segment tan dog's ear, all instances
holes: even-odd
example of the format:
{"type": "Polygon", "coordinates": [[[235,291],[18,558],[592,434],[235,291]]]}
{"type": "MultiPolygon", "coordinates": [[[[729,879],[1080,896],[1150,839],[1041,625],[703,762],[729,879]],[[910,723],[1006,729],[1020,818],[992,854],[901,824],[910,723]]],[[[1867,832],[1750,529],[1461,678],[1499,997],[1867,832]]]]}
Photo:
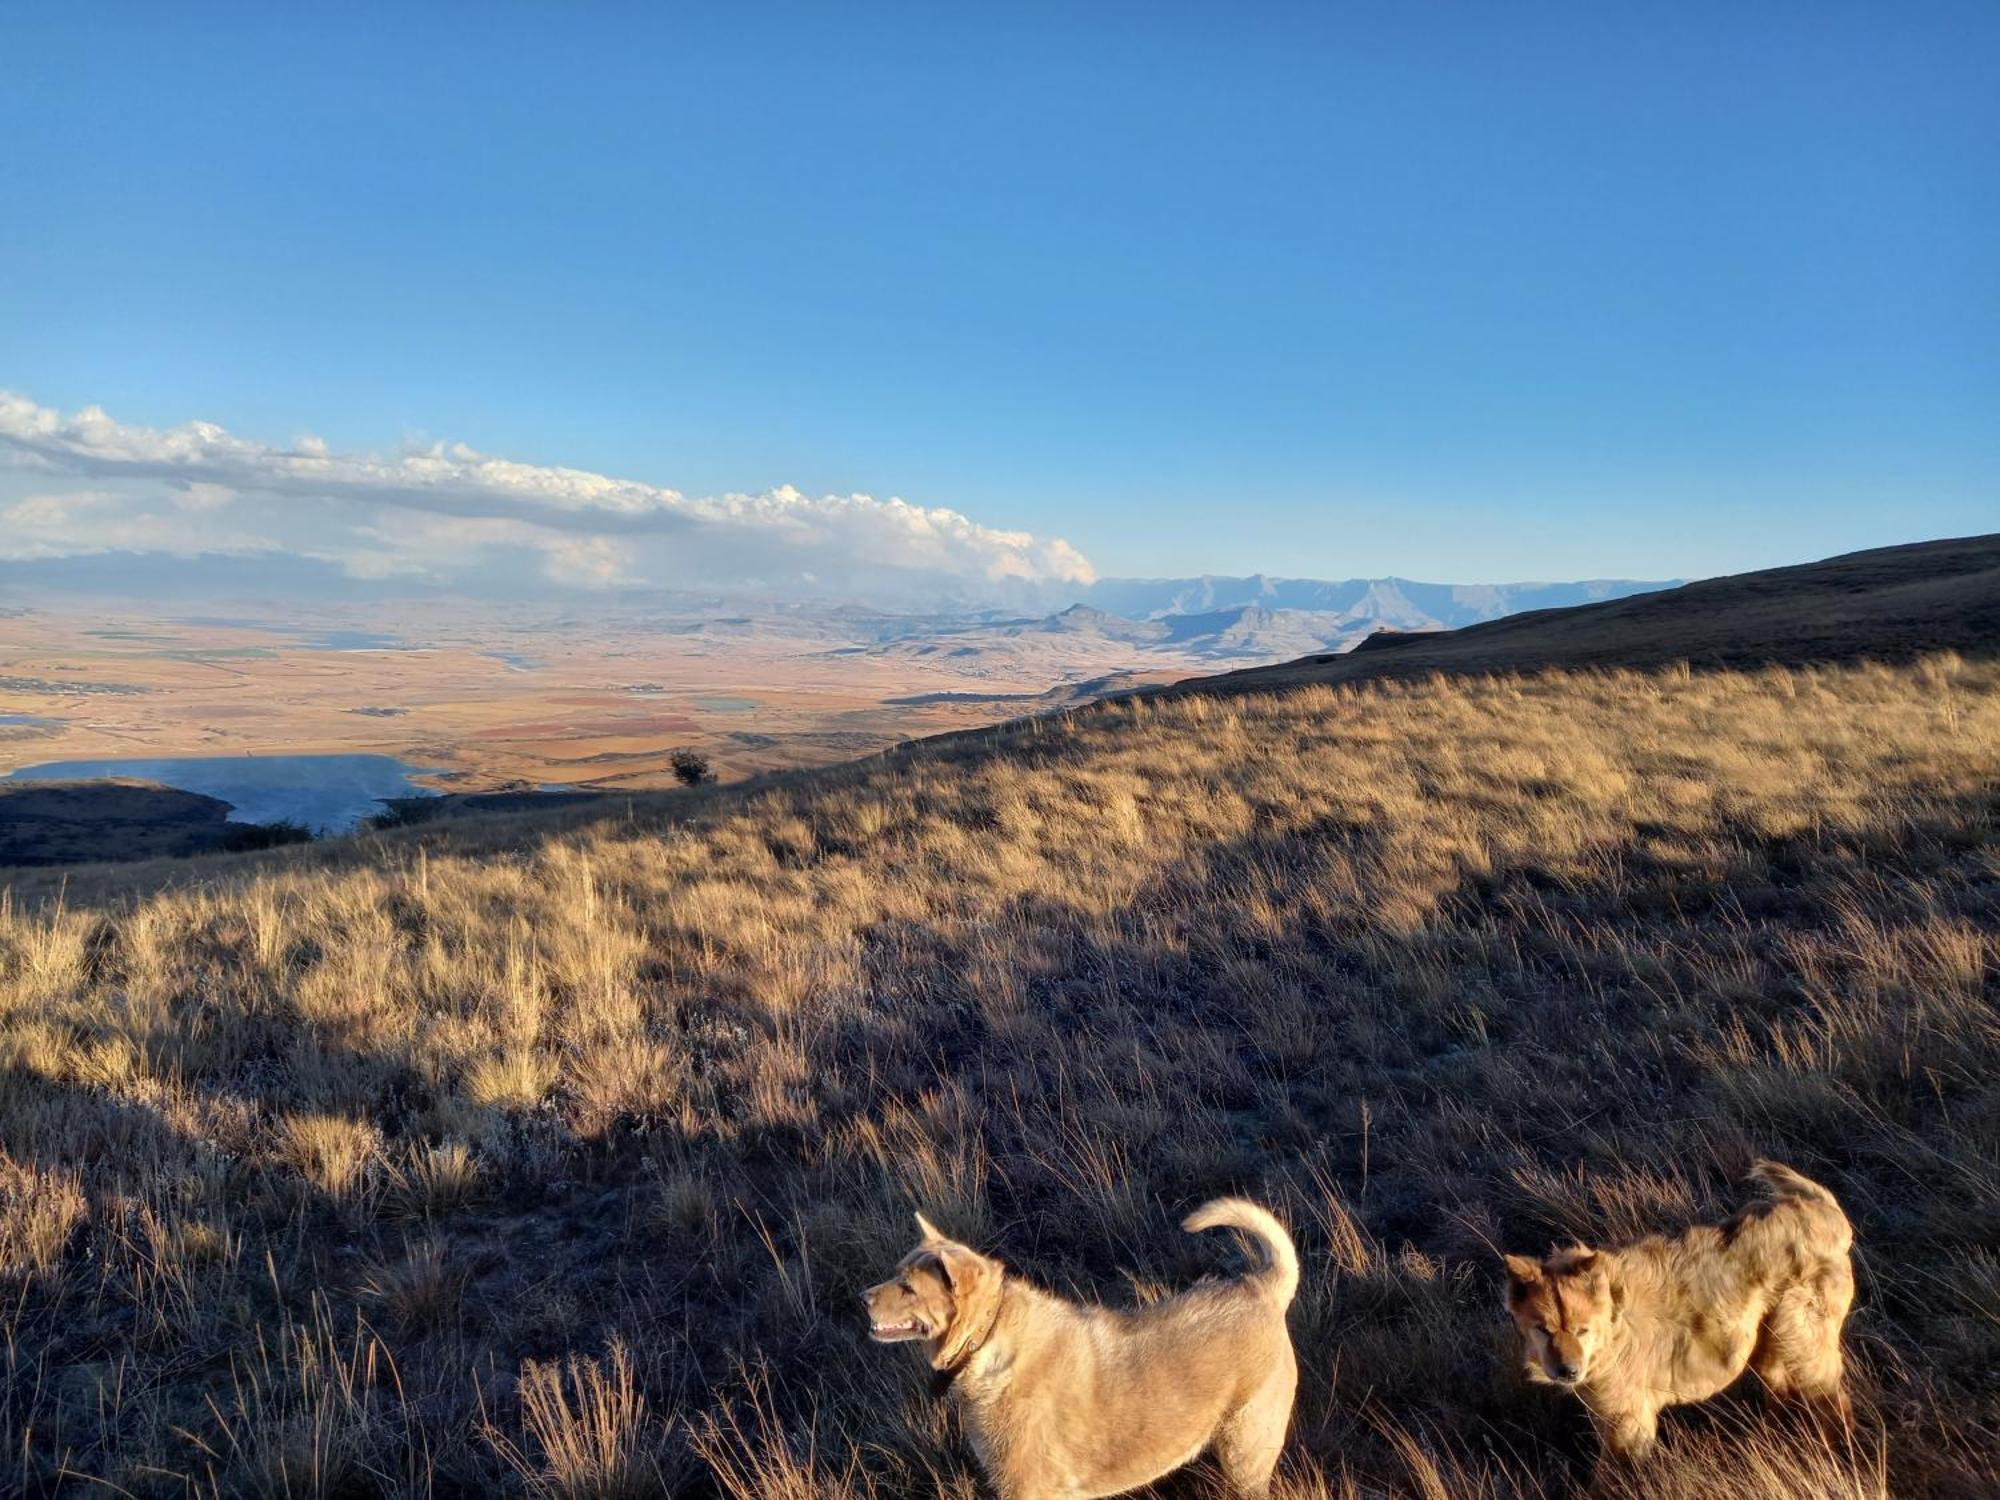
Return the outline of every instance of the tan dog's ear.
{"type": "Polygon", "coordinates": [[[953,1309],[951,1321],[938,1336],[932,1352],[933,1368],[948,1369],[970,1354],[992,1328],[1005,1275],[1002,1264],[956,1242],[946,1240],[928,1247],[938,1262],[952,1293],[953,1309]]]}
{"type": "Polygon", "coordinates": [[[998,1269],[997,1263],[958,1242],[940,1238],[928,1247],[937,1260],[947,1282],[955,1293],[962,1293],[981,1277],[998,1269]]]}
{"type": "Polygon", "coordinates": [[[928,1245],[946,1242],[948,1238],[932,1224],[922,1212],[918,1211],[915,1215],[916,1222],[923,1237],[923,1243],[928,1245]]]}
{"type": "Polygon", "coordinates": [[[1543,1280],[1543,1268],[1541,1262],[1531,1257],[1509,1254],[1503,1257],[1509,1280],[1508,1289],[1508,1299],[1510,1303],[1518,1300],[1543,1280]]]}

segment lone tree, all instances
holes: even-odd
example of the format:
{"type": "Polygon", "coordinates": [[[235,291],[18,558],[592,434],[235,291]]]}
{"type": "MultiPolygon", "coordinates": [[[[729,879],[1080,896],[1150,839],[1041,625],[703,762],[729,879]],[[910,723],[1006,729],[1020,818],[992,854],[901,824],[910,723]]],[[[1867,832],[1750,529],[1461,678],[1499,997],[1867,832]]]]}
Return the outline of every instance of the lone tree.
{"type": "Polygon", "coordinates": [[[684,786],[693,787],[713,779],[710,763],[706,756],[692,749],[682,748],[674,751],[670,757],[670,766],[677,780],[684,786]]]}

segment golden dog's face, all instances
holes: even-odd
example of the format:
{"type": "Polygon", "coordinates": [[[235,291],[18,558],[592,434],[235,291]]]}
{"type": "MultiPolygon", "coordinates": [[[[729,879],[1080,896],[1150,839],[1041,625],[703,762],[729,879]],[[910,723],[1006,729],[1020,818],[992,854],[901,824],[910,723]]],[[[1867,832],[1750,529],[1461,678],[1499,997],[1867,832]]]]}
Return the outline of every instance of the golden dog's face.
{"type": "Polygon", "coordinates": [[[943,1235],[920,1213],[916,1218],[923,1237],[920,1245],[901,1260],[893,1277],[863,1292],[872,1338],[882,1343],[929,1342],[932,1364],[941,1368],[956,1361],[993,1324],[1004,1271],[1000,1264],[943,1235]]]}
{"type": "Polygon", "coordinates": [[[1507,1255],[1508,1284],[1506,1305],[1523,1338],[1528,1378],[1539,1382],[1573,1386],[1588,1378],[1594,1359],[1603,1347],[1617,1312],[1606,1272],[1594,1251],[1578,1249],[1560,1252],[1542,1261],[1507,1255]]]}

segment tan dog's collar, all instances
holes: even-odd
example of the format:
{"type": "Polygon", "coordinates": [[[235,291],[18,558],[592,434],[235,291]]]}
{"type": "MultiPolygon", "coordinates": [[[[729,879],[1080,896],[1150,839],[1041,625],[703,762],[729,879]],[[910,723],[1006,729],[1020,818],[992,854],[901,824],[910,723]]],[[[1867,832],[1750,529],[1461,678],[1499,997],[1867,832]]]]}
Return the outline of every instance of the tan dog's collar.
{"type": "Polygon", "coordinates": [[[1003,1309],[1005,1288],[1005,1271],[1002,1267],[998,1284],[995,1289],[994,1308],[983,1330],[970,1341],[950,1365],[936,1368],[932,1382],[932,1394],[940,1398],[949,1393],[957,1377],[970,1363],[993,1333],[1003,1309]]]}

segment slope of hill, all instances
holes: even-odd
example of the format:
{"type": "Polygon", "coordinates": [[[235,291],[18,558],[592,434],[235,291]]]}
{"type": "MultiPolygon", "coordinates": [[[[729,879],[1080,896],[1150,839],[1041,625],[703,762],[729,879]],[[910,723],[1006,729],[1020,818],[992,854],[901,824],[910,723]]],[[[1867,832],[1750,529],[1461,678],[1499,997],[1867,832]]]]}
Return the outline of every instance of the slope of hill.
{"type": "MultiPolygon", "coordinates": [[[[1217,1191],[1261,1195],[1297,1230],[1306,1276],[1291,1322],[1305,1375],[1280,1500],[1391,1492],[1449,1500],[1549,1500],[1576,1492],[1591,1452],[1574,1402],[1518,1382],[1500,1332],[1496,1250],[1629,1235],[1726,1213],[1753,1156],[1779,1156],[1831,1185],[1857,1223],[1865,1288],[1849,1339],[1862,1418],[1852,1449],[1740,1400],[1670,1418],[1659,1463],[1604,1482],[1613,1500],[1969,1497],[2000,1484],[1994,1229],[2000,1222],[2000,661],[1949,652],[1878,665],[1478,675],[1139,698],[917,746],[832,771],[525,818],[465,818],[405,833],[177,867],[0,905],[1,1448],[15,1490],[97,1479],[128,1493],[636,1496],[851,1500],[975,1492],[966,1460],[910,1361],[866,1343],[853,1296],[907,1248],[916,1205],[1037,1281],[1126,1303],[1226,1264],[1225,1248],[1178,1233],[1175,1216],[1217,1191]]],[[[1844,656],[1903,654],[1867,623],[1934,616],[1875,600],[1841,626],[1844,656]]]]}
{"type": "Polygon", "coordinates": [[[1572,609],[1534,611],[1398,644],[1393,654],[1369,652],[1350,657],[1319,656],[1187,685],[1194,691],[1256,691],[1300,683],[1346,681],[1381,675],[1417,675],[1434,671],[1530,670],[1552,666],[1754,665],[1857,659],[1905,660],[1932,650],[2000,650],[2000,534],[1864,551],[1808,564],[1719,578],[1572,609]]]}

